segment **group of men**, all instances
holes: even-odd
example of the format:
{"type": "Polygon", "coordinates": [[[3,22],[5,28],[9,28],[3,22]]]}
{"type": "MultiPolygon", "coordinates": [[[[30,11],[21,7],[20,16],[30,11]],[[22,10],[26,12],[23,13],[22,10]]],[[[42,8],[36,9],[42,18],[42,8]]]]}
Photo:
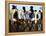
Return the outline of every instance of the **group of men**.
{"type": "Polygon", "coordinates": [[[10,14],[11,14],[10,18],[11,16],[10,20],[12,17],[13,21],[16,21],[16,19],[22,19],[27,20],[25,19],[33,21],[34,21],[34,19],[36,24],[37,20],[41,19],[41,12],[42,14],[41,10],[37,11],[38,10],[33,10],[33,6],[30,6],[30,10],[26,10],[26,9],[23,5],[22,9],[17,9],[17,6],[13,5],[12,6],[12,10],[10,10],[10,14]]]}
{"type": "Polygon", "coordinates": [[[11,25],[8,25],[12,27],[8,28],[12,31],[17,31],[17,32],[21,31],[25,31],[34,30],[35,26],[37,28],[35,29],[41,30],[42,25],[41,21],[42,17],[42,13],[40,9],[39,11],[33,9],[33,6],[30,6],[30,10],[26,10],[26,9],[23,5],[22,9],[18,9],[17,6],[13,5],[12,4],[12,9],[10,11],[9,20],[10,18],[9,24],[11,25]],[[21,19],[19,20],[20,22],[19,24],[18,19],[21,19]],[[28,22],[24,22],[27,20],[28,20],[28,22]],[[20,21],[23,20],[25,21],[20,21]],[[29,22],[29,20],[30,20],[30,21],[29,22]],[[17,22],[17,23],[16,24],[16,22],[17,22]],[[35,22],[35,23],[34,24],[34,22],[35,22]],[[40,22],[40,23],[39,24],[39,22],[40,22]]]}

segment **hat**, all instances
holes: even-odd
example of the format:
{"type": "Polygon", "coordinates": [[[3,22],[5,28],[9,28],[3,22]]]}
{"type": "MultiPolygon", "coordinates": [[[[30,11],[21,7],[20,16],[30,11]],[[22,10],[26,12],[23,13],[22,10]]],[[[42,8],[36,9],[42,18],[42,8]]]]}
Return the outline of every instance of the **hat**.
{"type": "Polygon", "coordinates": [[[16,9],[16,6],[14,5],[12,5],[12,9],[16,9]]]}
{"type": "Polygon", "coordinates": [[[33,6],[30,6],[30,8],[33,8],[33,6]]]}

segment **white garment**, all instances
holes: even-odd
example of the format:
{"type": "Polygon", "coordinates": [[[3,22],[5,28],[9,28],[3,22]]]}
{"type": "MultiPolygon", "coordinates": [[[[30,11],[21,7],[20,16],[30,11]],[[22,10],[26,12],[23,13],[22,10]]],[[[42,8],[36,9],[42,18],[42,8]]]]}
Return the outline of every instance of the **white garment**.
{"type": "Polygon", "coordinates": [[[38,12],[39,17],[38,20],[41,18],[41,14],[42,13],[38,12]]]}
{"type": "Polygon", "coordinates": [[[20,19],[24,19],[24,13],[22,9],[19,9],[18,12],[18,18],[20,19]]]}
{"type": "Polygon", "coordinates": [[[39,20],[41,17],[41,16],[40,12],[34,12],[35,16],[35,20],[34,18],[35,22],[36,24],[38,19],[39,20]],[[37,14],[39,17],[37,19],[37,14]]]}
{"type": "Polygon", "coordinates": [[[12,21],[16,21],[17,20],[13,18],[13,16],[16,10],[17,12],[17,9],[16,9],[11,9],[10,12],[11,15],[9,16],[12,21]]]}
{"type": "Polygon", "coordinates": [[[35,19],[39,20],[41,17],[41,16],[40,12],[34,12],[35,15],[35,19]],[[37,19],[37,14],[39,17],[37,19]]]}
{"type": "Polygon", "coordinates": [[[26,15],[25,18],[28,19],[29,19],[29,15],[28,11],[24,14],[26,15]]]}

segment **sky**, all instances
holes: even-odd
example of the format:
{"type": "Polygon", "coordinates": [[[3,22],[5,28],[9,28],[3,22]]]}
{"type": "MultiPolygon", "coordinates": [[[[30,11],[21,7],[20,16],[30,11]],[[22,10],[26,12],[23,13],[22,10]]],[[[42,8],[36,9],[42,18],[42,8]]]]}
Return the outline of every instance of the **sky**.
{"type": "Polygon", "coordinates": [[[22,9],[23,6],[27,8],[25,9],[28,10],[30,9],[30,6],[33,6],[33,9],[38,11],[39,9],[42,10],[42,6],[40,5],[27,5],[17,4],[10,4],[10,8],[11,10],[12,6],[13,5],[17,6],[17,9],[22,9]]]}

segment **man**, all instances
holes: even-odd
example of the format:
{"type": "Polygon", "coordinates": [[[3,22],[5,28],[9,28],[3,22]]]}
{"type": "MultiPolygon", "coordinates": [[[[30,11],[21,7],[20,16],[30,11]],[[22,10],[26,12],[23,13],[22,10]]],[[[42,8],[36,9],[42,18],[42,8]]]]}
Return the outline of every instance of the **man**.
{"type": "Polygon", "coordinates": [[[37,22],[41,17],[40,11],[39,13],[36,9],[34,12],[35,16],[35,25],[37,22]]]}
{"type": "Polygon", "coordinates": [[[14,9],[15,7],[15,12],[13,14],[13,18],[18,19],[18,10],[16,6],[13,6],[14,9]]]}
{"type": "Polygon", "coordinates": [[[33,19],[34,17],[34,13],[33,6],[30,6],[30,10],[29,17],[31,20],[31,21],[35,20],[33,19]]]}
{"type": "Polygon", "coordinates": [[[35,15],[34,19],[35,21],[35,25],[37,22],[37,14],[38,14],[37,10],[34,10],[34,15],[35,15]]]}
{"type": "Polygon", "coordinates": [[[23,5],[22,10],[23,8],[23,15],[25,21],[26,18],[26,9],[23,5]]]}
{"type": "Polygon", "coordinates": [[[38,21],[37,26],[38,29],[36,30],[41,31],[42,29],[42,13],[40,9],[38,13],[39,17],[38,21]]]}
{"type": "Polygon", "coordinates": [[[42,20],[43,16],[43,14],[41,10],[39,10],[39,15],[40,13],[41,17],[40,19],[42,20]]]}
{"type": "Polygon", "coordinates": [[[12,26],[8,28],[10,28],[10,31],[14,32],[15,31],[16,31],[15,23],[17,20],[18,15],[17,12],[18,11],[16,6],[14,5],[12,5],[12,8],[10,10],[10,16],[9,17],[11,18],[9,18],[11,22],[9,26],[12,26]]]}

